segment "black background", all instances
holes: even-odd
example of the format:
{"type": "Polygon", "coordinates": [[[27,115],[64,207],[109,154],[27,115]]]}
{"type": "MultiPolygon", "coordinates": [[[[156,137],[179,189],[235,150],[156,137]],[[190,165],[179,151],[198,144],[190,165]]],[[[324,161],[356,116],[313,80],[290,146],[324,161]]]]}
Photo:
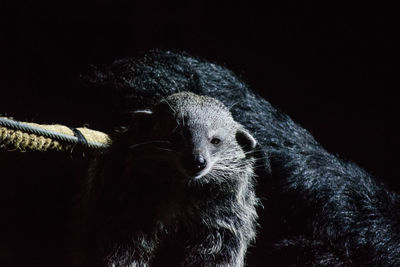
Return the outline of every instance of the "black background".
{"type": "Polygon", "coordinates": [[[79,83],[80,76],[86,72],[89,65],[107,63],[119,58],[136,57],[153,48],[183,50],[226,66],[242,77],[253,89],[310,131],[327,150],[355,162],[396,189],[400,188],[397,175],[399,141],[397,129],[398,115],[394,66],[394,37],[398,31],[395,25],[394,7],[381,2],[329,1],[266,1],[257,5],[248,1],[237,4],[227,1],[188,1],[181,3],[145,1],[141,2],[116,0],[86,1],[22,1],[0,0],[0,113],[21,120],[50,123],[57,122],[78,126],[87,123],[94,129],[102,118],[96,118],[96,111],[107,98],[103,95],[87,91],[79,83]]]}

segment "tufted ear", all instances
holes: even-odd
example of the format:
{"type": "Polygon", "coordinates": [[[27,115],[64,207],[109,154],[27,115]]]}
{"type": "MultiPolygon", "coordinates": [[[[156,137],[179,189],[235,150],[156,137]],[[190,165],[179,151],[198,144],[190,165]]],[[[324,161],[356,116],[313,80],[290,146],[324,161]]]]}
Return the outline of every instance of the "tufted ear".
{"type": "Polygon", "coordinates": [[[239,128],[237,131],[235,136],[238,143],[242,148],[245,152],[250,152],[254,151],[257,145],[257,141],[254,138],[248,131],[243,128],[239,128]]]}
{"type": "Polygon", "coordinates": [[[268,153],[264,150],[261,146],[249,132],[243,128],[239,128],[236,133],[236,139],[239,144],[242,148],[246,154],[246,157],[254,157],[256,160],[256,167],[257,165],[256,172],[261,177],[265,176],[265,174],[271,174],[271,167],[268,153]]]}
{"type": "Polygon", "coordinates": [[[153,112],[149,109],[142,109],[144,110],[140,110],[130,111],[120,114],[120,120],[121,120],[120,124],[126,126],[124,127],[132,126],[132,124],[137,124],[137,122],[140,122],[148,120],[153,117],[152,116],[153,112]]]}
{"type": "Polygon", "coordinates": [[[148,128],[153,122],[153,113],[150,109],[146,109],[144,110],[138,110],[131,112],[131,122],[133,122],[133,124],[141,127],[148,128]]]}
{"type": "Polygon", "coordinates": [[[132,111],[128,113],[126,118],[127,124],[128,127],[126,128],[129,133],[130,136],[134,136],[140,140],[146,136],[149,132],[150,131],[153,124],[153,113],[150,109],[146,109],[144,110],[140,110],[132,111]]]}
{"type": "Polygon", "coordinates": [[[154,113],[149,109],[146,109],[142,110],[138,110],[131,112],[132,119],[133,118],[138,118],[142,117],[144,118],[148,117],[149,118],[154,113]]]}

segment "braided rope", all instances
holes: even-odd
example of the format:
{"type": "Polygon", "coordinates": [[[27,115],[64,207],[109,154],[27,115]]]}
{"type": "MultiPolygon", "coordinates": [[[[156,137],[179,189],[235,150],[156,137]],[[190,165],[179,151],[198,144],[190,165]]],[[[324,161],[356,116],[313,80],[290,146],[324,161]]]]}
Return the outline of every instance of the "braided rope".
{"type": "Polygon", "coordinates": [[[31,151],[45,151],[49,150],[64,151],[72,150],[76,146],[88,149],[103,149],[110,145],[111,141],[107,134],[86,128],[76,128],[80,131],[87,142],[82,142],[74,135],[74,131],[68,127],[61,125],[42,125],[34,123],[28,123],[16,121],[5,117],[0,117],[0,149],[4,148],[8,150],[31,151]]]}

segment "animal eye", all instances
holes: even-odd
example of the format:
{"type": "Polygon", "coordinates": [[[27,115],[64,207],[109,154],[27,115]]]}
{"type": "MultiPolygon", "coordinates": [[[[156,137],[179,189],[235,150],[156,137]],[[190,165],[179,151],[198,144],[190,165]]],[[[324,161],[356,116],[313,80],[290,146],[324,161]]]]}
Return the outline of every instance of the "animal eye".
{"type": "Polygon", "coordinates": [[[214,145],[216,145],[220,144],[221,140],[219,138],[213,137],[215,138],[212,138],[210,142],[214,145]]]}

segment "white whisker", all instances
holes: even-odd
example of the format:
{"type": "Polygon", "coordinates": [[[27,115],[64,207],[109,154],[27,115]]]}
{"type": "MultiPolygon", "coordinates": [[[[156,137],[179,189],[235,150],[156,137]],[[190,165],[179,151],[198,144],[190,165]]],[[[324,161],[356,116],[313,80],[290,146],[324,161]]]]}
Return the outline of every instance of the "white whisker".
{"type": "Polygon", "coordinates": [[[159,150],[170,152],[173,152],[173,150],[171,149],[159,147],[153,147],[159,150]]]}
{"type": "Polygon", "coordinates": [[[167,140],[150,140],[152,141],[148,141],[140,143],[134,144],[129,147],[131,149],[141,146],[146,145],[160,143],[165,143],[170,144],[171,142],[167,140]]]}

